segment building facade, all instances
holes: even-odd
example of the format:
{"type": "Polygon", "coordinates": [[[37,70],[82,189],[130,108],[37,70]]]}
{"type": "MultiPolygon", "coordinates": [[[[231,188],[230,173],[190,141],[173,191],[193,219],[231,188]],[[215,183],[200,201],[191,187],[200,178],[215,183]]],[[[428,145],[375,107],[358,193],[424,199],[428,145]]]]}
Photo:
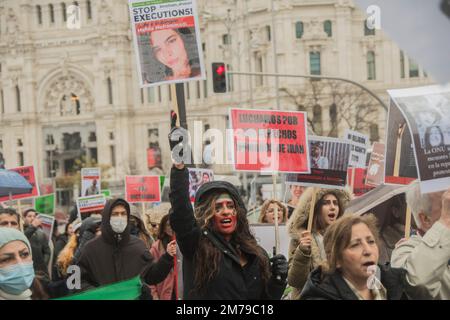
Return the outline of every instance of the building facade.
{"type": "MultiPolygon", "coordinates": [[[[75,160],[83,156],[98,163],[110,166],[109,175],[112,185],[122,185],[125,174],[166,174],[170,167],[170,154],[167,139],[169,128],[169,111],[173,106],[171,90],[169,85],[141,89],[139,85],[127,4],[126,0],[59,1],[45,0],[0,0],[0,162],[7,168],[23,165],[35,165],[39,181],[49,181],[52,176],[68,174],[73,171],[75,160]]],[[[364,13],[349,0],[197,0],[207,79],[185,83],[188,124],[192,129],[194,120],[202,121],[201,129],[215,128],[225,132],[229,107],[294,110],[307,110],[315,134],[339,136],[349,127],[370,134],[372,141],[383,140],[386,112],[382,107],[360,90],[339,81],[312,81],[302,78],[280,78],[253,76],[229,76],[229,93],[217,94],[212,93],[211,62],[226,62],[229,71],[254,72],[331,76],[351,79],[365,85],[387,102],[387,89],[426,85],[433,82],[425,72],[380,31],[366,28],[364,13]]],[[[215,169],[218,174],[232,174],[231,165],[216,165],[215,169]]]]}

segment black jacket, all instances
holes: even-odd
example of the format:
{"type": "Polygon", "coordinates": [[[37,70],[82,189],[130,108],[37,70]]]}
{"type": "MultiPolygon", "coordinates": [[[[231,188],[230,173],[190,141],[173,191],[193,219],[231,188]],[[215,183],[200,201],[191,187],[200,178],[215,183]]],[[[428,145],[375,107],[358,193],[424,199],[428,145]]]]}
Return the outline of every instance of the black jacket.
{"type": "MultiPolygon", "coordinates": [[[[286,284],[271,278],[268,282],[265,288],[261,278],[261,271],[256,256],[244,252],[249,262],[241,268],[239,256],[236,251],[233,241],[228,242],[219,234],[210,229],[201,230],[195,219],[189,197],[189,182],[188,169],[179,170],[172,167],[171,174],[171,185],[170,198],[172,209],[170,220],[171,225],[177,236],[177,242],[183,255],[184,299],[210,299],[217,300],[234,299],[238,300],[253,299],[281,299],[286,284]],[[209,283],[204,292],[200,293],[193,291],[194,285],[194,271],[196,267],[195,253],[198,247],[199,241],[209,241],[222,252],[218,273],[209,283]]],[[[235,187],[229,183],[220,181],[214,181],[202,185],[196,193],[196,204],[206,194],[213,190],[222,189],[230,194],[240,206],[245,207],[235,187]]]]}
{"type": "MultiPolygon", "coordinates": [[[[358,300],[357,296],[356,296],[338,271],[330,275],[326,275],[322,280],[322,271],[320,266],[311,272],[301,294],[301,300],[358,300]]],[[[405,271],[402,269],[391,268],[386,265],[384,266],[378,265],[381,272],[380,280],[387,292],[387,300],[396,300],[405,299],[404,291],[405,271]]]]}
{"type": "Polygon", "coordinates": [[[25,228],[24,233],[28,239],[30,243],[32,252],[33,264],[35,271],[44,273],[47,277],[49,273],[48,269],[48,265],[51,255],[51,251],[48,242],[49,241],[45,233],[39,228],[30,225],[25,228]]]}
{"type": "Polygon", "coordinates": [[[134,277],[140,274],[147,284],[157,284],[165,279],[173,266],[173,258],[167,254],[163,255],[157,263],[153,263],[153,258],[148,250],[142,240],[130,235],[130,227],[129,222],[123,233],[118,234],[113,231],[110,224],[110,216],[113,207],[120,204],[125,206],[128,216],[128,221],[130,216],[130,208],[128,203],[122,199],[115,199],[108,201],[102,213],[101,236],[87,242],[83,250],[78,264],[81,270],[82,290],[86,289],[92,286],[96,287],[129,279],[134,277]]]}

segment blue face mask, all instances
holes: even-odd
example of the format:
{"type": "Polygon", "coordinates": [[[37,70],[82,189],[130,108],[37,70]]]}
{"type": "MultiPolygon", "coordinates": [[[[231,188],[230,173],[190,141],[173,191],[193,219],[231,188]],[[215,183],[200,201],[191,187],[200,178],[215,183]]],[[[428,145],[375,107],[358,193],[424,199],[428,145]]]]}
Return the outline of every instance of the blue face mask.
{"type": "Polygon", "coordinates": [[[18,295],[30,288],[34,279],[35,275],[32,261],[28,263],[21,263],[2,268],[0,268],[0,289],[6,293],[14,295],[18,295]]]}

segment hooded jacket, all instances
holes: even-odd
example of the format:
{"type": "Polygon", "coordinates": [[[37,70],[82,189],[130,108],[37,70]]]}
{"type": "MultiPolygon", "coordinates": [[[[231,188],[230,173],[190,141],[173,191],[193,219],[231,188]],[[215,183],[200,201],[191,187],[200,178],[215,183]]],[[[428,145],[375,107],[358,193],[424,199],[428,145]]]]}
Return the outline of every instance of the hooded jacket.
{"type": "MultiPolygon", "coordinates": [[[[202,230],[197,223],[189,197],[189,183],[188,168],[178,169],[173,167],[171,171],[170,192],[169,196],[173,210],[170,217],[171,226],[176,234],[179,247],[183,255],[183,287],[185,299],[202,299],[225,300],[234,299],[238,300],[255,299],[280,299],[286,285],[271,277],[264,288],[263,284],[261,270],[256,256],[244,252],[249,261],[243,268],[240,263],[240,257],[235,248],[240,244],[234,243],[232,238],[229,243],[218,233],[213,230],[206,228],[202,230]],[[217,274],[208,284],[202,293],[193,291],[194,285],[194,274],[197,264],[195,256],[200,241],[210,241],[221,253],[217,274]]],[[[239,206],[245,209],[245,206],[237,190],[232,184],[222,181],[214,181],[203,184],[196,193],[195,204],[200,203],[208,193],[220,190],[228,193],[239,206]]]]}
{"type": "Polygon", "coordinates": [[[299,299],[302,289],[306,282],[309,273],[320,265],[323,261],[320,254],[320,249],[313,234],[311,246],[311,252],[308,254],[303,252],[299,247],[299,240],[301,232],[307,230],[307,226],[310,210],[312,203],[313,193],[314,189],[316,190],[316,196],[314,206],[327,194],[334,194],[338,199],[341,205],[341,209],[338,215],[339,217],[343,215],[345,209],[352,197],[351,191],[344,189],[332,189],[307,188],[300,197],[298,204],[292,215],[288,221],[288,231],[291,238],[289,249],[289,264],[288,283],[293,289],[291,299],[299,299]]]}
{"type": "Polygon", "coordinates": [[[101,232],[101,236],[97,237],[86,244],[81,254],[80,260],[78,264],[81,268],[82,290],[91,287],[96,287],[125,280],[141,275],[147,284],[155,284],[161,282],[169,273],[173,265],[173,260],[171,256],[167,254],[163,255],[160,260],[156,263],[148,250],[142,240],[130,235],[130,224],[128,223],[126,228],[123,233],[118,234],[113,231],[110,222],[111,213],[113,208],[118,205],[122,205],[126,208],[128,221],[130,217],[130,206],[124,199],[114,199],[107,202],[102,213],[101,232]]]}
{"type": "MultiPolygon", "coordinates": [[[[319,267],[312,271],[301,293],[301,300],[358,300],[357,297],[341,275],[339,271],[334,272],[333,274],[324,276],[321,267],[319,267]]],[[[387,292],[387,300],[394,300],[407,299],[404,294],[405,280],[405,271],[401,269],[392,268],[387,265],[377,265],[380,269],[380,280],[387,292]]]]}

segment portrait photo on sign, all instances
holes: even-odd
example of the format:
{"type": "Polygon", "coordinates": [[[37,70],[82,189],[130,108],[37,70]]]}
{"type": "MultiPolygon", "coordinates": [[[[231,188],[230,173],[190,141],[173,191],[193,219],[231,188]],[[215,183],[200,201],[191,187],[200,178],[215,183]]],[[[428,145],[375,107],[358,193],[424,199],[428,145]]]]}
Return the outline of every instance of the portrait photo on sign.
{"type": "Polygon", "coordinates": [[[200,59],[195,30],[194,26],[193,27],[179,28],[156,30],[144,33],[137,36],[141,67],[141,80],[144,85],[184,79],[193,79],[202,77],[200,59]]]}

